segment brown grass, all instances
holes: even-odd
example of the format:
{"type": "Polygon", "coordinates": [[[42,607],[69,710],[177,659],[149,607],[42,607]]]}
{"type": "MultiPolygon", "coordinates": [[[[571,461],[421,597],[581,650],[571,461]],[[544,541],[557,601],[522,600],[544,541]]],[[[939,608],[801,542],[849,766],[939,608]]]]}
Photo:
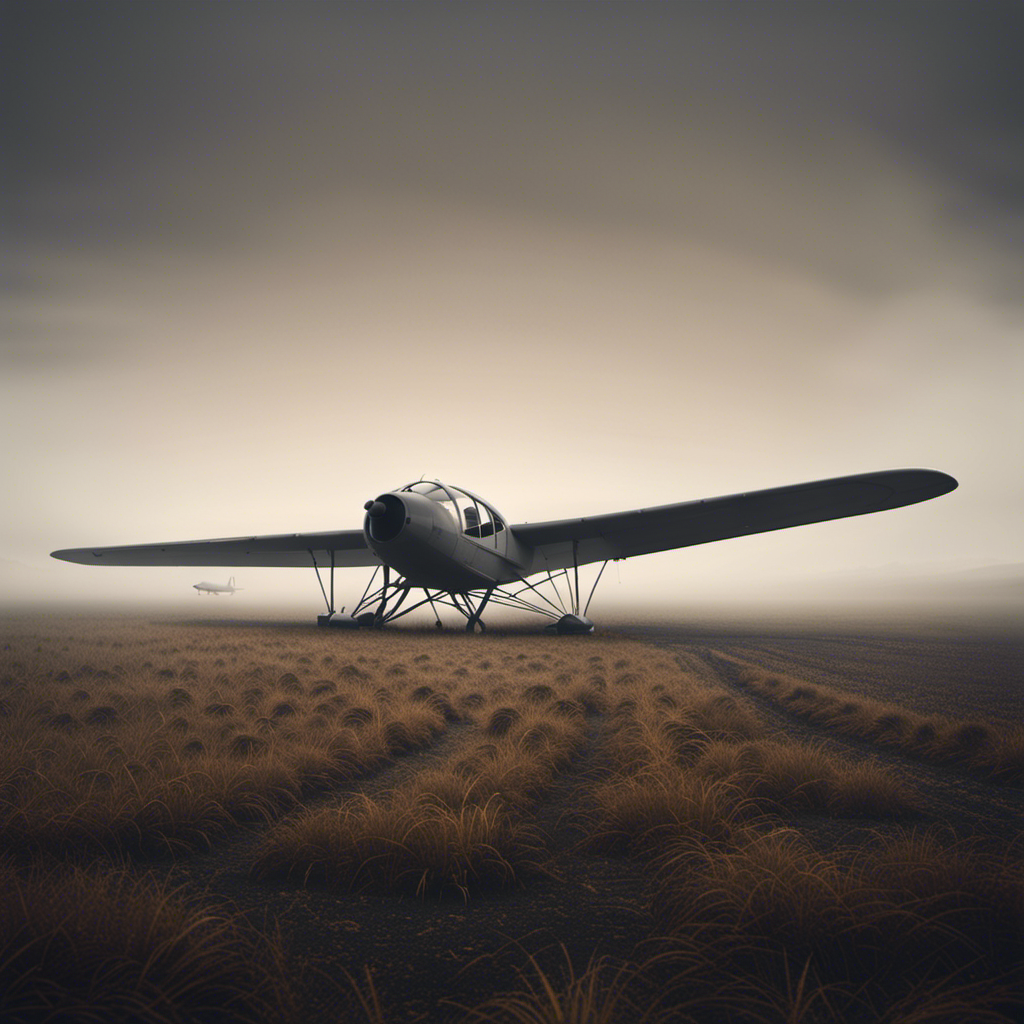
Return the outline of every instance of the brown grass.
{"type": "Polygon", "coordinates": [[[172,664],[127,659],[121,651],[90,651],[88,663],[59,657],[40,658],[32,668],[10,656],[0,677],[6,713],[0,717],[0,837],[7,849],[24,853],[97,850],[147,853],[207,846],[239,821],[277,818],[306,794],[357,778],[398,756],[429,744],[449,726],[447,706],[413,701],[406,695],[374,694],[374,674],[343,664],[333,680],[323,676],[330,663],[284,673],[253,660],[226,670],[225,658],[174,649],[160,651],[161,660],[173,652],[172,664]],[[96,688],[92,692],[76,689],[73,681],[85,678],[96,688]],[[299,675],[315,672],[318,678],[307,684],[299,675]]]}
{"type": "Polygon", "coordinates": [[[692,769],[697,775],[728,782],[763,809],[781,813],[808,811],[850,817],[902,817],[915,811],[915,800],[909,790],[887,771],[875,766],[852,764],[814,744],[761,740],[742,744],[715,743],[707,747],[692,769]]]}
{"type": "Polygon", "coordinates": [[[624,777],[597,787],[593,794],[594,809],[588,828],[589,843],[594,849],[617,853],[644,853],[663,847],[666,842],[686,838],[717,845],[731,841],[740,827],[757,816],[755,806],[741,798],[735,789],[726,783],[697,778],[680,772],[660,773],[649,772],[636,778],[624,777]]]}
{"type": "Polygon", "coordinates": [[[528,814],[583,742],[583,720],[567,721],[531,704],[518,708],[503,706],[486,716],[484,722],[441,767],[419,772],[403,785],[380,798],[356,797],[337,808],[325,808],[282,823],[266,839],[254,868],[255,877],[288,876],[355,889],[369,886],[426,895],[454,891],[466,898],[475,891],[520,886],[526,879],[549,872],[550,856],[543,838],[528,814]],[[504,723],[496,735],[492,726],[496,717],[504,723]]]}
{"type": "Polygon", "coordinates": [[[617,1024],[628,1021],[634,1024],[654,1024],[667,1018],[658,1011],[658,999],[639,983],[644,979],[632,965],[616,965],[603,958],[591,960],[583,971],[577,974],[563,945],[565,964],[560,976],[545,971],[532,956],[528,958],[532,971],[521,973],[519,988],[472,1008],[461,1007],[467,1014],[464,1024],[601,1024],[617,1024]]]}
{"type": "Polygon", "coordinates": [[[77,869],[17,874],[8,862],[0,865],[0,1017],[9,1022],[50,1020],[166,1022],[177,1021],[260,1021],[296,1019],[294,998],[278,940],[260,934],[239,919],[203,907],[162,886],[142,880],[122,870],[96,872],[77,869]]]}
{"type": "Polygon", "coordinates": [[[1024,785],[1024,728],[1007,724],[997,726],[987,722],[967,722],[936,715],[921,715],[904,708],[865,698],[834,688],[775,673],[769,673],[726,656],[719,655],[740,668],[737,678],[740,685],[778,705],[796,716],[848,735],[933,763],[958,765],[995,781],[1014,786],[1024,785]]]}
{"type": "MultiPolygon", "coordinates": [[[[561,972],[530,958],[516,990],[461,1008],[467,1022],[599,1021],[1008,1021],[1021,999],[1019,968],[1024,916],[1021,865],[914,831],[861,848],[822,853],[779,823],[779,815],[899,817],[911,812],[914,798],[887,772],[771,736],[731,693],[673,665],[656,649],[594,638],[571,648],[553,639],[258,631],[238,633],[157,627],[112,632],[108,625],[74,639],[14,638],[0,654],[0,840],[26,863],[50,855],[168,851],[181,858],[197,846],[214,845],[242,820],[263,819],[270,827],[252,873],[422,896],[518,888],[562,866],[538,822],[542,803],[587,750],[588,773],[573,775],[569,819],[585,827],[590,850],[647,857],[656,876],[655,935],[638,963],[568,958],[561,972]],[[306,798],[338,788],[335,806],[304,811],[306,798]],[[415,756],[453,726],[446,746],[421,761],[415,756]],[[371,777],[408,753],[393,776],[371,777]]],[[[46,1004],[75,1019],[286,1019],[293,1011],[292,988],[280,972],[281,947],[252,937],[237,918],[179,897],[126,871],[35,870],[1,865],[11,897],[0,919],[0,942],[15,936],[0,957],[0,1017],[37,1020],[46,1004]]],[[[870,721],[875,743],[917,745],[978,760],[1000,747],[999,733],[978,723],[943,724],[896,708],[864,709],[844,694],[827,721],[870,721]]],[[[817,684],[771,677],[764,691],[802,713],[830,696],[817,684]]],[[[356,985],[367,1020],[384,1021],[388,995],[369,976],[356,985]]],[[[336,973],[361,974],[342,952],[336,973]]],[[[561,851],[571,871],[577,849],[561,851]]]]}
{"type": "Polygon", "coordinates": [[[518,886],[526,878],[543,873],[550,858],[540,834],[494,795],[483,804],[467,801],[457,807],[395,795],[379,802],[360,796],[336,809],[309,814],[281,824],[264,844],[254,867],[254,877],[290,876],[359,890],[368,887],[409,892],[421,896],[454,891],[466,898],[474,891],[518,886]]]}
{"type": "Polygon", "coordinates": [[[902,833],[865,848],[821,855],[792,830],[775,830],[766,834],[747,833],[742,843],[729,850],[684,844],[668,850],[661,859],[655,928],[663,936],[661,958],[670,979],[676,964],[681,976],[668,982],[692,994],[694,988],[720,989],[738,978],[757,979],[768,1007],[793,1009],[794,979],[803,975],[805,992],[815,992],[822,1008],[831,1007],[826,1019],[881,1019],[885,1008],[920,1002],[923,991],[942,992],[963,1011],[966,992],[975,1006],[995,1011],[1012,996],[1012,981],[1024,935],[1024,888],[1019,868],[964,846],[945,846],[933,834],[902,833]]]}
{"type": "Polygon", "coordinates": [[[763,813],[789,814],[807,812],[840,816],[902,817],[914,812],[916,798],[890,774],[879,768],[853,764],[814,745],[765,738],[763,726],[725,691],[697,683],[684,675],[668,692],[663,681],[653,682],[636,673],[616,687],[619,695],[611,702],[606,747],[612,777],[595,789],[588,829],[591,842],[603,849],[634,852],[654,846],[672,832],[703,834],[719,842],[724,831],[763,813]]]}

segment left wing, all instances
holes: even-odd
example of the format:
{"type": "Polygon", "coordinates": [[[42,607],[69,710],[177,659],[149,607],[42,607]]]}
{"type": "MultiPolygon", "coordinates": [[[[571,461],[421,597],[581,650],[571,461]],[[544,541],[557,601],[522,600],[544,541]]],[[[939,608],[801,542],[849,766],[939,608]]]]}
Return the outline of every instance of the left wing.
{"type": "Polygon", "coordinates": [[[854,475],[727,496],[584,518],[511,526],[512,534],[535,551],[530,573],[597,561],[620,558],[901,507],[945,494],[958,487],[955,478],[933,470],[906,469],[854,475]]]}
{"type": "Polygon", "coordinates": [[[179,566],[226,566],[239,567],[256,566],[311,567],[315,563],[322,567],[331,565],[331,553],[336,567],[377,566],[381,560],[367,547],[362,529],[330,532],[272,535],[100,548],[65,549],[52,552],[52,557],[81,564],[179,566]]]}

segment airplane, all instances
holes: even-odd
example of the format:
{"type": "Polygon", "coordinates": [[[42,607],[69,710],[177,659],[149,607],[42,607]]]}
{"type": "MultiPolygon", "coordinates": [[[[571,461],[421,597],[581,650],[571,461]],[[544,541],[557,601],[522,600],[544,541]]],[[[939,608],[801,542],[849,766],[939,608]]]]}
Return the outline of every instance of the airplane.
{"type": "Polygon", "coordinates": [[[901,469],[852,475],[725,496],[587,517],[511,525],[491,504],[469,490],[422,478],[365,502],[362,529],[259,536],[53,551],[54,558],[83,564],[177,566],[313,566],[328,611],[316,618],[319,626],[379,627],[428,604],[440,629],[438,606],[453,608],[466,618],[466,631],[486,630],[481,615],[488,603],[535,612],[551,620],[546,630],[563,634],[588,634],[595,628],[586,613],[608,561],[730,538],[898,508],[950,493],[959,483],[947,474],[927,469],[901,469]],[[334,569],[373,565],[374,574],[349,616],[334,608],[334,569]],[[579,568],[602,561],[586,602],[581,601],[579,568]],[[320,569],[330,572],[330,596],[325,588],[320,569]],[[413,591],[423,591],[424,598],[406,604],[413,591]],[[382,583],[373,587],[381,570],[382,583]]]}
{"type": "Polygon", "coordinates": [[[193,588],[196,589],[198,595],[204,592],[217,596],[222,593],[227,593],[232,595],[237,591],[242,589],[235,586],[235,577],[231,576],[227,584],[212,583],[204,581],[194,585],[193,588]]]}

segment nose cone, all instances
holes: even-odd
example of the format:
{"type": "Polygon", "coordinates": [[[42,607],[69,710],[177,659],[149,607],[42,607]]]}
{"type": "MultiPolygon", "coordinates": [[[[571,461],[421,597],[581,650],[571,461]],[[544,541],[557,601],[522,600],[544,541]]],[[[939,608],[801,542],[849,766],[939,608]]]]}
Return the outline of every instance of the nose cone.
{"type": "Polygon", "coordinates": [[[397,495],[389,493],[367,502],[364,506],[367,516],[364,526],[369,540],[380,543],[395,540],[405,523],[406,511],[404,504],[397,495]]]}

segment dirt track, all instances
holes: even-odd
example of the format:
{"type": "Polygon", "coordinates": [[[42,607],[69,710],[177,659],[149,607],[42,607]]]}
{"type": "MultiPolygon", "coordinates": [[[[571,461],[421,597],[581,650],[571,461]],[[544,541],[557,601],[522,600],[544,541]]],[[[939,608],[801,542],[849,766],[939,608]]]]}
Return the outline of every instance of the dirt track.
{"type": "MultiPolygon", "coordinates": [[[[588,781],[597,769],[597,738],[603,726],[599,719],[591,719],[588,746],[539,807],[537,820],[551,841],[555,876],[509,892],[476,894],[469,902],[449,897],[422,900],[372,892],[351,893],[325,887],[307,887],[290,880],[253,881],[248,874],[266,827],[253,827],[209,852],[195,855],[170,866],[169,879],[193,892],[229,902],[255,922],[276,919],[291,955],[291,966],[300,981],[304,1021],[337,1022],[352,1008],[341,966],[351,971],[356,964],[370,964],[393,1021],[459,1019],[456,1003],[471,1006],[497,992],[513,989],[528,955],[556,975],[564,966],[563,945],[574,965],[583,968],[592,957],[628,958],[649,933],[651,888],[645,866],[635,861],[584,854],[577,849],[581,833],[572,826],[588,781]]],[[[309,802],[319,806],[357,792],[377,796],[425,767],[432,766],[464,739],[459,726],[432,748],[408,755],[361,783],[309,802]]]]}

